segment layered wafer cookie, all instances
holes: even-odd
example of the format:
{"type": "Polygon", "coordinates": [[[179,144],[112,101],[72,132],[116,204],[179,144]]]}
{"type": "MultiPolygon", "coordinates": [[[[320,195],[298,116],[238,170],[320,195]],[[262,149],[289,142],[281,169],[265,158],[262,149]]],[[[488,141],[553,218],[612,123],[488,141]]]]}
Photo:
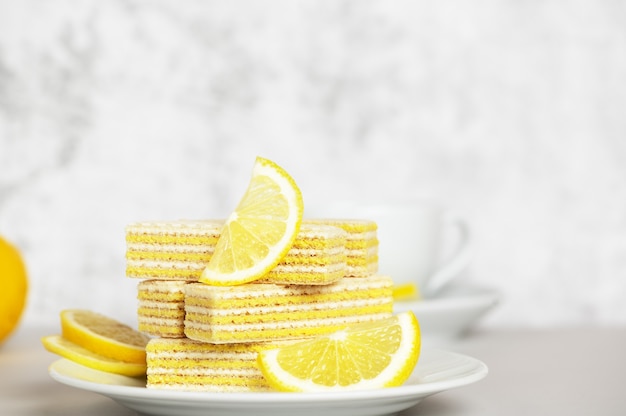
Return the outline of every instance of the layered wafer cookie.
{"type": "Polygon", "coordinates": [[[270,388],[257,365],[257,352],[265,348],[274,348],[284,343],[220,344],[213,344],[200,342],[184,338],[175,339],[153,338],[146,347],[147,359],[147,388],[162,389],[194,391],[237,392],[262,391],[268,391],[270,388]]]}
{"type": "Polygon", "coordinates": [[[189,283],[183,281],[146,280],[138,283],[138,327],[139,331],[155,336],[163,337],[176,338],[184,337],[184,286],[189,283]]]}
{"type": "Polygon", "coordinates": [[[377,236],[377,226],[376,221],[355,219],[308,219],[303,222],[306,224],[324,224],[342,228],[346,233],[346,277],[365,277],[378,272],[378,248],[379,242],[377,236]]]}
{"type": "Polygon", "coordinates": [[[188,338],[213,343],[263,342],[276,340],[301,338],[331,333],[349,324],[380,319],[391,315],[393,306],[391,277],[373,275],[365,278],[344,278],[333,284],[316,286],[261,284],[256,283],[227,287],[219,287],[196,283],[185,286],[185,333],[188,338]]]}
{"type": "MultiPolygon", "coordinates": [[[[128,277],[156,280],[168,280],[197,281],[210,259],[220,235],[223,221],[218,220],[200,221],[146,222],[131,224],[126,229],[127,250],[126,255],[127,262],[126,273],[128,277]]],[[[281,262],[263,278],[263,282],[287,284],[327,284],[338,280],[346,274],[346,233],[342,228],[321,224],[302,224],[293,245],[281,262]]]]}

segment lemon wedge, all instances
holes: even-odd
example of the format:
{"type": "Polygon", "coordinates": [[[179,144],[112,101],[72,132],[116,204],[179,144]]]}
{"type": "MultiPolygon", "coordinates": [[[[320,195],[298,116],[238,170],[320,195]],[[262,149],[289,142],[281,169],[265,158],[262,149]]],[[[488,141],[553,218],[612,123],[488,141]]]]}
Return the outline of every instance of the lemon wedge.
{"type": "Polygon", "coordinates": [[[285,170],[270,160],[258,157],[253,168],[252,176],[247,189],[235,210],[230,214],[225,223],[211,259],[199,279],[203,283],[219,286],[238,285],[259,279],[279,263],[293,243],[302,221],[303,209],[303,201],[301,193],[295,181],[285,170]]]}
{"type": "Polygon", "coordinates": [[[261,370],[271,387],[277,390],[296,392],[371,389],[402,385],[410,375],[418,360],[421,346],[419,324],[412,312],[405,312],[386,319],[353,325],[328,336],[319,337],[276,349],[272,349],[259,352],[258,363],[261,370]]]}

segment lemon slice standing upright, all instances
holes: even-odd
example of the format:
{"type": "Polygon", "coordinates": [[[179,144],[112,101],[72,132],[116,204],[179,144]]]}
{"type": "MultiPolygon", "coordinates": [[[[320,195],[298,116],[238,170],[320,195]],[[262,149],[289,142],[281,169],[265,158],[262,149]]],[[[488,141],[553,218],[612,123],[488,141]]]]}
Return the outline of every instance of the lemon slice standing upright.
{"type": "Polygon", "coordinates": [[[204,283],[218,286],[237,285],[257,280],[278,264],[292,245],[301,224],[303,212],[303,201],[301,193],[293,178],[282,168],[272,161],[257,156],[248,188],[236,208],[226,220],[212,256],[199,281],[204,283]]]}
{"type": "Polygon", "coordinates": [[[350,326],[333,334],[301,342],[280,348],[261,351],[258,356],[259,367],[270,385],[276,390],[296,392],[371,389],[398,386],[404,383],[413,370],[419,358],[421,342],[419,324],[412,312],[405,312],[389,318],[350,326]]]}

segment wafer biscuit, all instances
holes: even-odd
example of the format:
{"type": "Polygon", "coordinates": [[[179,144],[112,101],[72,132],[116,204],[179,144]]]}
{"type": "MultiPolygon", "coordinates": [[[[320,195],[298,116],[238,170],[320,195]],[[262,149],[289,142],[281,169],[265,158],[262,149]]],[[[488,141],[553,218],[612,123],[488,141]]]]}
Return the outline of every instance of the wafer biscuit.
{"type": "Polygon", "coordinates": [[[163,389],[195,391],[235,392],[268,391],[270,388],[257,365],[257,352],[265,348],[274,348],[285,343],[217,344],[204,343],[184,338],[173,339],[153,338],[146,347],[147,357],[147,387],[154,389],[163,389]]]}
{"type": "Polygon", "coordinates": [[[138,283],[138,327],[139,331],[155,336],[174,338],[184,337],[184,286],[189,283],[183,281],[146,280],[138,283]]]}
{"type": "Polygon", "coordinates": [[[167,280],[196,281],[211,257],[220,234],[223,220],[189,221],[181,220],[166,222],[157,221],[132,223],[126,227],[126,275],[133,278],[167,280]]]}
{"type": "Polygon", "coordinates": [[[228,287],[218,287],[195,283],[185,286],[185,333],[188,338],[211,343],[261,342],[274,340],[300,338],[331,333],[349,324],[386,318],[391,315],[393,306],[391,277],[374,275],[362,278],[344,278],[333,284],[313,286],[296,285],[250,284],[228,287]]]}

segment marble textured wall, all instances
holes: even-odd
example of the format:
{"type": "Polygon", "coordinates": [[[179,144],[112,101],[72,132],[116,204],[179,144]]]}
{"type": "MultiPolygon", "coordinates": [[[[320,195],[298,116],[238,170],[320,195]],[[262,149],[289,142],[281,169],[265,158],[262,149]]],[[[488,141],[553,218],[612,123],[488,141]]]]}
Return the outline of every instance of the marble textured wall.
{"type": "Polygon", "coordinates": [[[486,325],[527,325],[626,324],[626,8],[621,1],[387,1],[305,0],[227,1],[156,1],[0,0],[0,232],[21,247],[29,264],[31,290],[26,320],[53,322],[60,307],[88,307],[120,317],[133,313],[136,282],[124,277],[124,226],[134,220],[217,217],[231,210],[244,189],[256,154],[273,159],[292,173],[309,202],[349,198],[397,200],[427,197],[464,212],[472,224],[477,248],[466,279],[502,291],[503,303],[487,318],[486,325]]]}

